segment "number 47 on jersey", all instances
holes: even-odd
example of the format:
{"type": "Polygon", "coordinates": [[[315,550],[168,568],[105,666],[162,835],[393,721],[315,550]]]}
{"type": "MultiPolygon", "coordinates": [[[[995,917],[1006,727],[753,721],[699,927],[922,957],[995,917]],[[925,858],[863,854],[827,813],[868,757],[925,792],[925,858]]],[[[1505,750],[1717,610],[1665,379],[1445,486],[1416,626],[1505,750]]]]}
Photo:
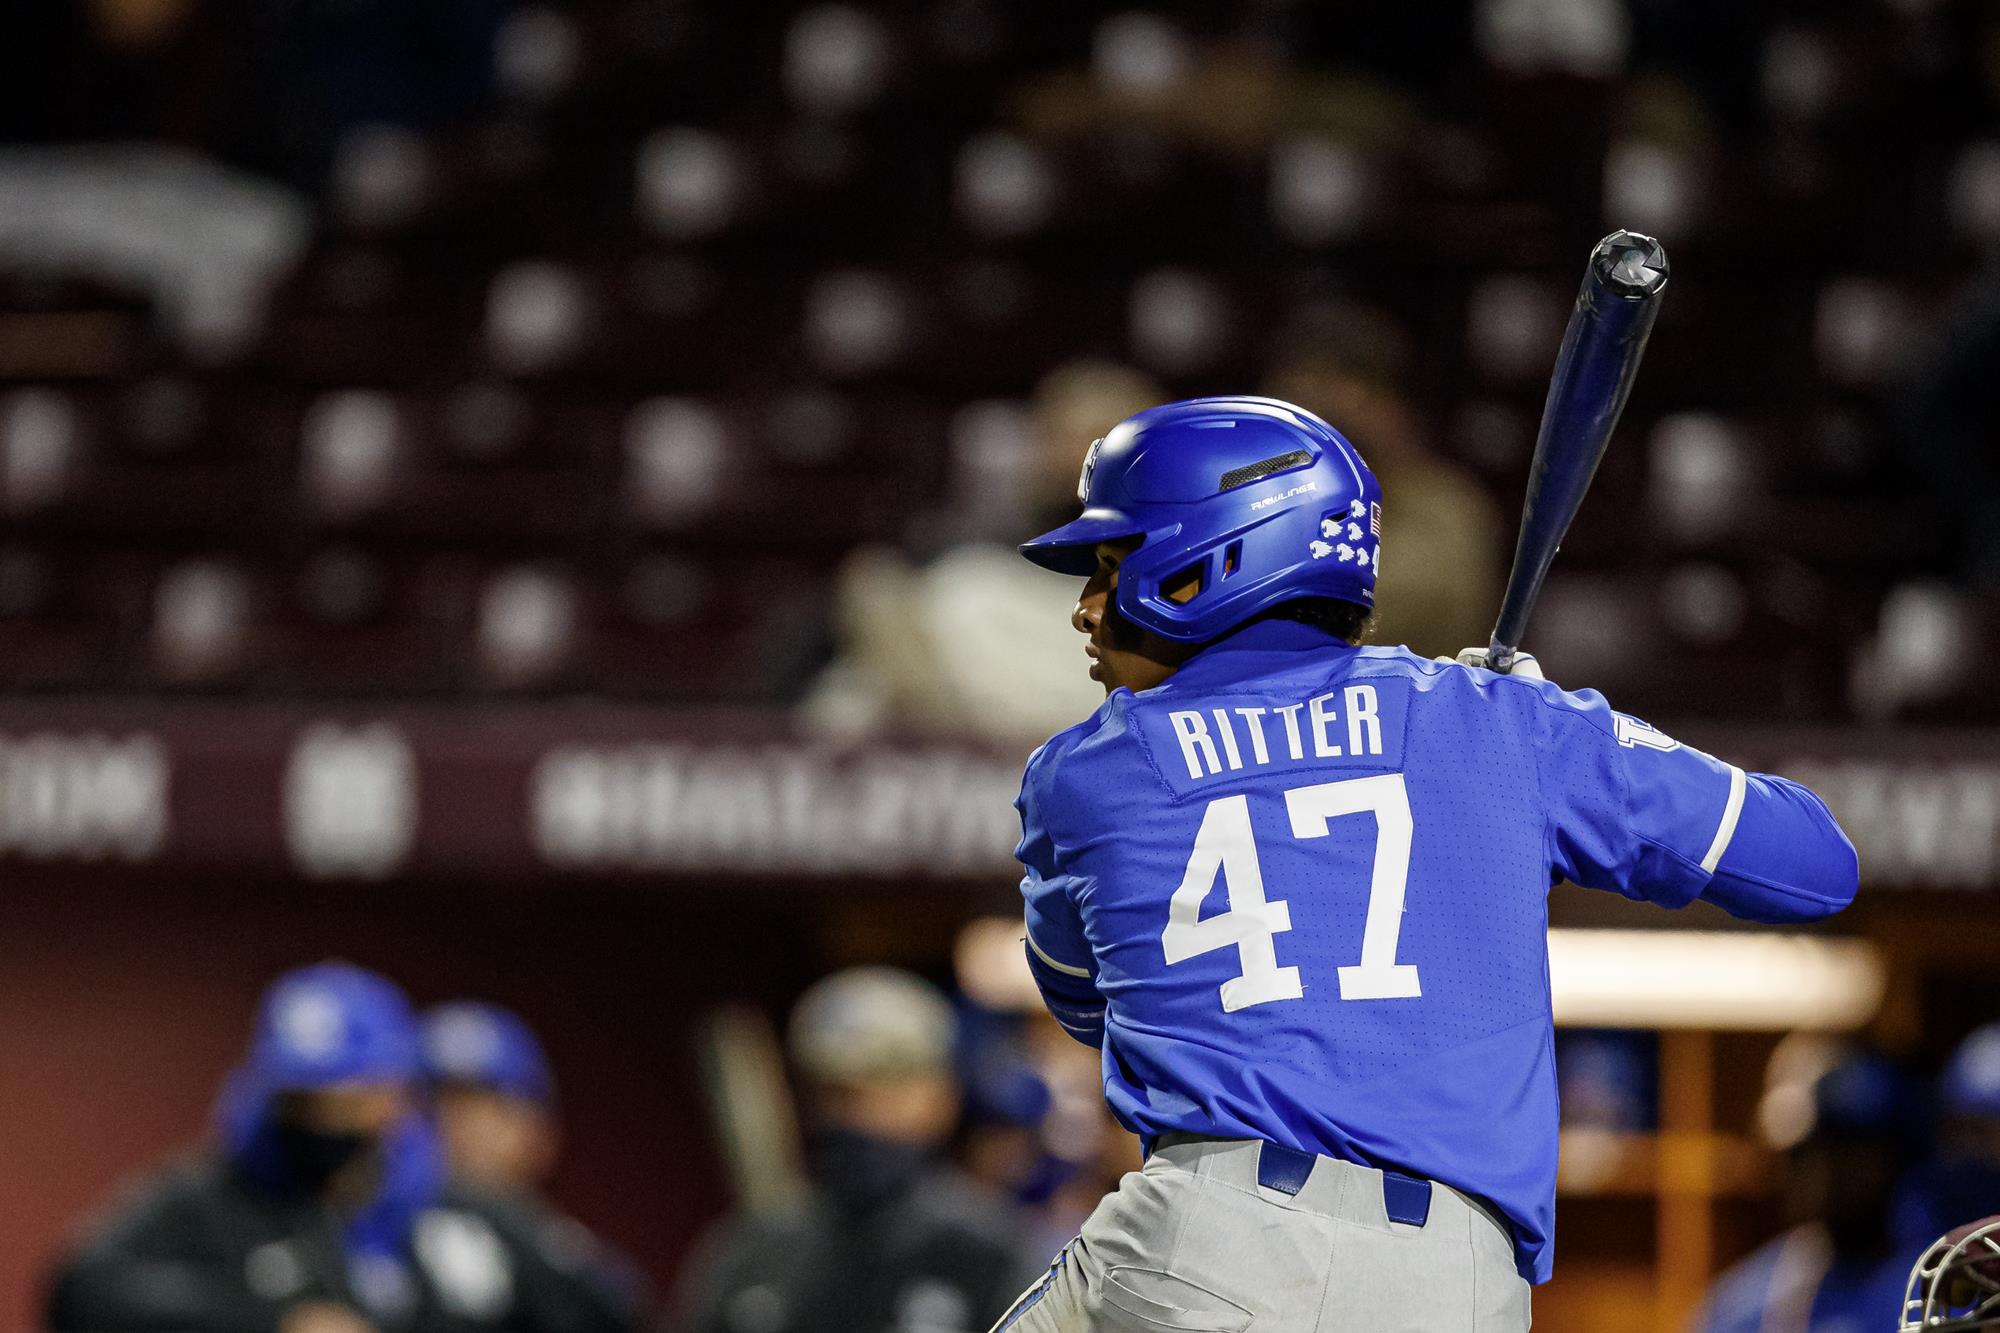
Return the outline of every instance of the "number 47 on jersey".
{"type": "MultiPolygon", "coordinates": [[[[1298,967],[1277,964],[1274,936],[1292,929],[1289,902],[1267,899],[1246,794],[1213,799],[1206,808],[1182,882],[1172,897],[1162,943],[1166,963],[1173,965],[1232,945],[1237,948],[1240,974],[1220,987],[1225,1012],[1304,996],[1298,967]],[[1226,883],[1228,910],[1203,919],[1200,911],[1220,875],[1226,883]]],[[[1359,964],[1337,967],[1339,992],[1343,1000],[1414,998],[1422,995],[1416,966],[1395,962],[1406,893],[1413,825],[1403,774],[1387,773],[1299,787],[1284,792],[1293,838],[1325,838],[1331,820],[1352,814],[1373,813],[1377,831],[1359,964]]]]}

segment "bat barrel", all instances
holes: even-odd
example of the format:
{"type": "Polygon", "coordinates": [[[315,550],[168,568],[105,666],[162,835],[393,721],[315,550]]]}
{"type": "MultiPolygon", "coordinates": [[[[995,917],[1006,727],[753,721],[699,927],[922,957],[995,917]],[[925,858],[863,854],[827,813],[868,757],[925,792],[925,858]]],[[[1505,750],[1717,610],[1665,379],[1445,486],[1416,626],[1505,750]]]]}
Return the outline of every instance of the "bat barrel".
{"type": "Polygon", "coordinates": [[[1559,351],[1536,444],[1513,569],[1489,648],[1488,661],[1497,671],[1511,667],[1552,560],[1588,488],[1628,396],[1669,275],[1665,250],[1654,238],[1622,230],[1604,238],[1594,249],[1559,351]]]}

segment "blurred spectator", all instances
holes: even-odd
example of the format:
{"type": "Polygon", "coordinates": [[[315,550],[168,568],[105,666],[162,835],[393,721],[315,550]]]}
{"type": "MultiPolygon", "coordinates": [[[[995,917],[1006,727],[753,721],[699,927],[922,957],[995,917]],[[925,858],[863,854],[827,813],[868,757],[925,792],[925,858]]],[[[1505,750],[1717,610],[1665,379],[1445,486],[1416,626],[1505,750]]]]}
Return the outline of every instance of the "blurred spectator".
{"type": "Polygon", "coordinates": [[[975,1180],[1012,1200],[1022,1209],[1028,1253],[1053,1256],[1077,1234],[1082,1224],[1122,1175],[1142,1160],[1135,1137],[1118,1125],[1103,1100],[1098,1052],[1080,1047],[1043,1012],[1002,1016],[973,1009],[961,1016],[976,1038],[962,1054],[966,1067],[966,1122],[956,1155],[975,1180]]]}
{"type": "Polygon", "coordinates": [[[1033,444],[1016,458],[1020,497],[1014,505],[992,507],[980,538],[952,546],[921,567],[901,551],[868,547],[849,557],[840,574],[836,616],[842,651],[804,704],[810,722],[834,734],[898,729],[1032,745],[1090,715],[1102,701],[1102,690],[1088,678],[1069,618],[1079,589],[1074,580],[1042,571],[1019,558],[1013,543],[1064,518],[1075,508],[1078,474],[1089,444],[1127,416],[1162,401],[1166,394],[1143,375],[1115,363],[1083,360],[1063,364],[1041,379],[1033,401],[1033,444]]]}
{"type": "Polygon", "coordinates": [[[864,967],[833,974],[812,986],[794,1007],[787,1045],[800,1078],[809,1126],[810,1193],[795,1209],[729,1218],[706,1239],[687,1272],[681,1307],[681,1333],[874,1333],[922,1329],[930,1333],[978,1333],[1014,1299],[1047,1258],[1027,1252],[1021,1226],[1008,1207],[938,1157],[959,1116],[962,1092],[952,1073],[957,1021],[942,993],[913,975],[889,968],[864,967]]]}
{"type": "Polygon", "coordinates": [[[959,1011],[961,1062],[964,1069],[965,1099],[962,1133],[955,1155],[974,1180],[1029,1207],[1045,1201],[1066,1165],[1049,1155],[1041,1131],[1051,1108],[1051,1090],[1029,1057],[1017,1017],[969,1007],[959,1011]]]}
{"type": "Polygon", "coordinates": [[[437,1006],[425,1014],[422,1029],[422,1057],[452,1175],[480,1188],[500,1193],[531,1195],[542,1188],[553,1170],[559,1146],[554,1080],[538,1040],[520,1017],[496,1005],[466,1001],[437,1006]]]}
{"type": "Polygon", "coordinates": [[[554,1211],[541,1196],[558,1158],[561,1132],[554,1079],[544,1052],[531,1029],[515,1014],[494,1004],[463,1001],[436,1006],[425,1015],[422,1026],[422,1057],[449,1169],[456,1182],[492,1196],[520,1216],[522,1225],[565,1256],[579,1279],[596,1287],[595,1300],[610,1310],[642,1305],[644,1285],[634,1264],[606,1248],[579,1223],[554,1211]]]}
{"type": "Polygon", "coordinates": [[[48,1324],[53,1330],[275,1333],[463,1333],[479,1329],[545,1333],[612,1333],[632,1326],[631,1312],[589,1303],[567,1260],[503,1209],[449,1188],[435,1130],[421,1108],[418,1030],[407,1001],[393,982],[346,963],[324,963],[280,977],[262,1002],[248,1054],[223,1091],[217,1111],[217,1146],[164,1170],[103,1221],[58,1265],[49,1292],[48,1324]]]}
{"type": "Polygon", "coordinates": [[[967,924],[954,948],[955,978],[964,1001],[960,1007],[960,1062],[966,1073],[966,1123],[957,1156],[976,1179],[1021,1204],[1038,1236],[1029,1250],[1053,1255],[1076,1236],[1083,1222],[1121,1178],[1143,1160],[1137,1136],[1119,1125],[1103,1096],[1100,1051],[1079,1044],[1046,1012],[1020,946],[1022,926],[1018,918],[988,917],[967,924]]]}
{"type": "Polygon", "coordinates": [[[1127,1172],[1137,1169],[1144,1156],[1138,1137],[1118,1123],[1103,1095],[1101,1052],[1079,1044],[1042,1010],[1031,1015],[1030,1048],[1037,1070],[1049,1089],[1051,1106],[1040,1127],[1050,1194],[1036,1206],[1041,1238],[1035,1248],[1051,1256],[1078,1234],[1082,1224],[1127,1172]]]}
{"type": "Polygon", "coordinates": [[[1242,160],[1260,157],[1276,140],[1298,131],[1325,133],[1373,152],[1404,146],[1420,127],[1416,111],[1405,92],[1350,66],[1339,78],[1295,64],[1275,45],[1253,39],[1208,39],[1189,32],[1163,14],[1113,10],[1095,25],[1088,66],[1041,73],[1026,81],[1014,97],[1019,125],[1036,139],[1107,142],[1147,136],[1242,160]]]}
{"type": "Polygon", "coordinates": [[[257,330],[269,292],[308,245],[310,218],[303,201],[289,191],[174,147],[135,144],[0,150],[0,267],[40,277],[74,277],[147,293],[162,325],[197,359],[223,357],[241,351],[257,330]]]}
{"type": "Polygon", "coordinates": [[[1962,1224],[2000,1213],[2000,1022],[1975,1030],[1956,1048],[1940,1077],[1934,1151],[1909,1182],[1896,1209],[1899,1238],[1906,1248],[1905,1263],[1947,1231],[1962,1224]]]}
{"type": "Polygon", "coordinates": [[[1499,596],[1504,537],[1492,500],[1474,479],[1427,448],[1422,413],[1408,400],[1412,354],[1408,334],[1382,310],[1342,304],[1322,311],[1296,338],[1267,380],[1265,392],[1321,414],[1358,448],[1384,486],[1384,557],[1377,591],[1379,611],[1370,639],[1381,644],[1406,644],[1421,655],[1454,654],[1458,646],[1486,641],[1499,596]]]}
{"type": "MultiPolygon", "coordinates": [[[[1783,1157],[1782,1197],[1792,1228],[1719,1277],[1694,1327],[1706,1333],[1758,1333],[1779,1328],[1809,1333],[1830,1333],[1888,1327],[1896,1319],[1911,1258],[1890,1226],[1891,1203],[1899,1179],[1921,1149],[1921,1095],[1900,1070],[1873,1052],[1847,1053],[1810,1083],[1803,1124],[1785,1124],[1786,1115],[1767,1116],[1767,1129],[1800,1136],[1783,1157]]],[[[1767,1098],[1767,1109],[1792,1090],[1778,1085],[1767,1098]]]]}

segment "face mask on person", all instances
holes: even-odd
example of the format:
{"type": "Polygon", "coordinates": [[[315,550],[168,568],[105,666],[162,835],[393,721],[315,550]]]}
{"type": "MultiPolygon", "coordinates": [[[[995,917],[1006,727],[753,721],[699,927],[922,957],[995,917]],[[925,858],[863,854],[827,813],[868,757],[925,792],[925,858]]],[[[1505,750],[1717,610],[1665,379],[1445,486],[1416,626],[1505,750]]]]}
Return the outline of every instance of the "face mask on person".
{"type": "Polygon", "coordinates": [[[354,1130],[328,1130],[282,1120],[276,1126],[277,1137],[291,1183],[302,1192],[316,1195],[323,1193],[334,1178],[375,1149],[378,1143],[376,1135],[354,1130]]]}
{"type": "Polygon", "coordinates": [[[814,1136],[812,1157],[815,1179],[826,1196],[841,1212],[853,1215],[869,1213],[905,1193],[919,1177],[932,1156],[929,1150],[917,1144],[900,1143],[846,1130],[823,1129],[814,1136]]]}

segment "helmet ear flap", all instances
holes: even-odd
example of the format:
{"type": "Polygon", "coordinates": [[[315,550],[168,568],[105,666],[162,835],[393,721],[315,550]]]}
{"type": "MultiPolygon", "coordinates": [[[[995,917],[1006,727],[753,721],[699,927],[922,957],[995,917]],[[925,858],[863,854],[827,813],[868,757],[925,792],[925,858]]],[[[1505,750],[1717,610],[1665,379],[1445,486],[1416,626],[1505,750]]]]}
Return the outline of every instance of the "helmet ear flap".
{"type": "Polygon", "coordinates": [[[1213,586],[1213,552],[1201,551],[1162,572],[1156,569],[1157,561],[1147,561],[1143,545],[1122,562],[1113,601],[1127,621],[1170,639],[1185,637],[1177,632],[1189,606],[1213,586]]]}
{"type": "Polygon", "coordinates": [[[1161,580],[1159,587],[1159,597],[1178,605],[1185,605],[1209,589],[1213,582],[1209,572],[1214,558],[1207,553],[1161,580]]]}
{"type": "Polygon", "coordinates": [[[1154,576],[1143,561],[1128,557],[1122,568],[1117,598],[1127,618],[1168,638],[1187,639],[1186,625],[1205,613],[1196,607],[1242,570],[1243,541],[1239,536],[1222,545],[1206,548],[1163,575],[1154,576]]]}
{"type": "Polygon", "coordinates": [[[1186,605],[1236,574],[1241,567],[1243,541],[1239,538],[1229,542],[1219,550],[1206,550],[1196,559],[1160,582],[1160,596],[1178,605],[1186,605]]]}

